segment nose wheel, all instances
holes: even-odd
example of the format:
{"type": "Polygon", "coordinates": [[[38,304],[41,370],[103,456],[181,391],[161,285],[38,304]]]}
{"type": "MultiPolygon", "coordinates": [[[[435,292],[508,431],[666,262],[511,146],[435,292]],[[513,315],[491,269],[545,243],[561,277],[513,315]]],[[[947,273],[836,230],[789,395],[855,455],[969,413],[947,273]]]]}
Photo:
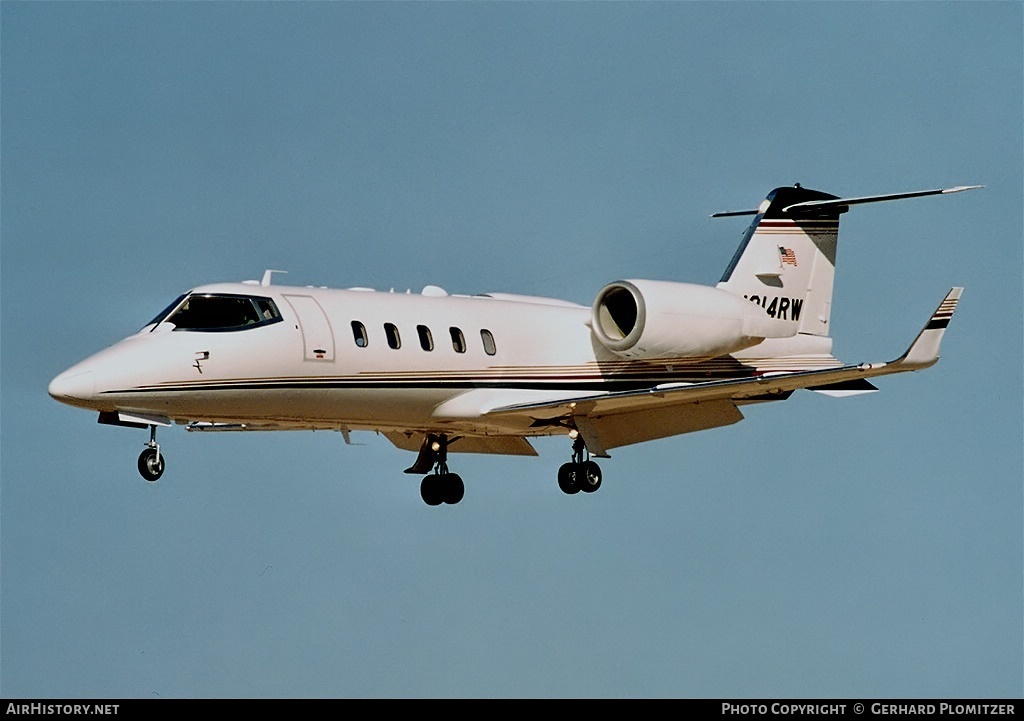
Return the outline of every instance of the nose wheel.
{"type": "Polygon", "coordinates": [[[150,439],[145,448],[140,455],[138,459],[138,469],[141,476],[148,482],[154,482],[160,478],[164,471],[165,467],[164,458],[160,451],[159,445],[156,441],[156,425],[150,425],[150,439]]]}

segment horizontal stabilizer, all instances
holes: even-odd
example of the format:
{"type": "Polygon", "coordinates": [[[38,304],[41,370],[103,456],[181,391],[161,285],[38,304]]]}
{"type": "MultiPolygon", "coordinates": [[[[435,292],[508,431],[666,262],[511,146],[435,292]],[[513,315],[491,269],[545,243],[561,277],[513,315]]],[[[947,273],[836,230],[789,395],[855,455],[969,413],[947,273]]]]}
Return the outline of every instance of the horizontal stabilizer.
{"type": "Polygon", "coordinates": [[[852,205],[920,197],[934,195],[955,193],[973,189],[979,189],[985,187],[980,185],[958,186],[951,188],[908,192],[902,193],[836,199],[805,201],[782,208],[784,213],[798,213],[833,206],[846,207],[852,205]]]}
{"type": "MultiPolygon", "coordinates": [[[[834,198],[805,201],[786,206],[780,209],[782,214],[795,215],[822,210],[829,208],[834,208],[843,213],[852,205],[912,198],[935,195],[956,193],[986,187],[982,185],[965,186],[890,194],[844,198],[834,198]]],[[[714,213],[709,217],[716,218],[749,215],[756,215],[763,210],[755,209],[714,213]]]]}

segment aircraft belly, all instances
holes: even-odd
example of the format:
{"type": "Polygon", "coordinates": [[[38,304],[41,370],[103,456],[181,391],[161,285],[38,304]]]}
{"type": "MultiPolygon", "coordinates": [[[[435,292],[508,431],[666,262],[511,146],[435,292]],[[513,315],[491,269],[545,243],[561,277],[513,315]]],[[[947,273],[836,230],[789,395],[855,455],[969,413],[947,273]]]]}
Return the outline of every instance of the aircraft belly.
{"type": "Polygon", "coordinates": [[[162,414],[183,421],[208,420],[222,422],[293,421],[310,421],[330,426],[335,424],[356,427],[371,427],[427,423],[434,407],[448,398],[450,391],[407,389],[396,400],[395,393],[386,389],[286,388],[265,388],[261,389],[233,389],[176,391],[110,394],[109,399],[112,408],[162,414]]]}

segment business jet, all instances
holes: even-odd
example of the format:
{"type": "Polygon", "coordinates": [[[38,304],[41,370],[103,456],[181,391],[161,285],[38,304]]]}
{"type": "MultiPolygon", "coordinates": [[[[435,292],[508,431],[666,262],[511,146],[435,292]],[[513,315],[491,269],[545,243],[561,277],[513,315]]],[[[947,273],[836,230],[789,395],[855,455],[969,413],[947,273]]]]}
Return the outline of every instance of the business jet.
{"type": "Polygon", "coordinates": [[[963,289],[951,288],[904,354],[890,362],[843,364],[833,356],[830,322],[839,219],[853,205],[960,192],[984,186],[966,186],[893,194],[843,198],[799,186],[774,188],[757,209],[717,213],[711,217],[754,216],[717,286],[658,280],[619,280],[602,287],[591,307],[556,299],[501,293],[454,295],[431,285],[418,294],[278,285],[269,269],[260,280],[199,286],[178,297],[135,334],[69,368],[49,383],[49,394],[60,402],[98,412],[99,423],[150,430],[137,466],[144,479],[155,482],[166,469],[155,429],[177,423],[194,432],[291,430],[337,430],[349,444],[352,431],[374,431],[417,456],[405,473],[424,475],[419,490],[427,505],[458,504],[466,491],[461,477],[448,469],[449,452],[537,455],[529,439],[564,434],[571,442],[571,458],[557,470],[557,484],[566,494],[593,493],[603,484],[599,459],[617,447],[737,423],[743,406],[786,399],[799,388],[838,397],[876,391],[869,378],[927,368],[938,360],[940,343],[963,289]]]}

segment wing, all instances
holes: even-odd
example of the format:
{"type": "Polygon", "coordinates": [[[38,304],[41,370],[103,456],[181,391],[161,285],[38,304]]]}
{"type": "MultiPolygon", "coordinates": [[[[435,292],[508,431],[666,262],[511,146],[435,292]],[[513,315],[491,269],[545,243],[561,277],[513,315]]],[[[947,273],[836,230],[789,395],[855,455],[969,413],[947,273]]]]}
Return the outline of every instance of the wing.
{"type": "Polygon", "coordinates": [[[841,366],[829,369],[793,372],[765,373],[753,377],[692,383],[671,383],[640,390],[581,395],[509,404],[488,410],[484,415],[487,421],[529,421],[535,425],[562,425],[578,429],[592,455],[606,456],[609,448],[735,423],[743,418],[736,404],[784,398],[796,389],[808,389],[837,394],[873,390],[867,378],[924,369],[938,361],[941,339],[962,293],[963,288],[952,288],[906,352],[894,361],[841,366]]]}

